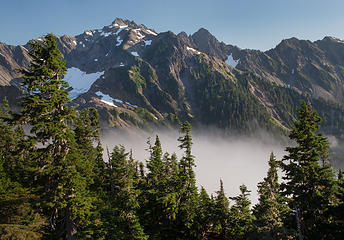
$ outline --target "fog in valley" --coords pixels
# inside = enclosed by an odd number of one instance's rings
[[[252,137],[223,136],[220,130],[211,129],[211,130],[199,132],[195,131],[192,133],[193,141],[192,153],[195,157],[196,168],[195,169],[198,187],[203,186],[209,194],[214,193],[219,189],[221,179],[223,180],[225,192],[228,198],[239,194],[239,186],[244,183],[251,191],[251,199],[254,205],[257,201],[257,183],[263,180],[266,175],[270,153],[273,151],[277,159],[282,159],[284,152],[284,147],[280,144],[271,136],[260,131]],[[110,152],[115,145],[123,145],[128,152],[132,149],[135,160],[145,161],[149,156],[147,149],[147,139],[151,137],[151,143],[154,144],[156,133],[159,137],[162,145],[163,152],[173,153],[174,151],[180,159],[182,152],[178,147],[179,143],[177,140],[180,135],[178,130],[152,132],[148,132],[128,130],[118,130],[102,133],[102,143],[104,148],[108,148]]]

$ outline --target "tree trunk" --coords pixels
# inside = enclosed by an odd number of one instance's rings
[[[67,210],[65,226],[66,227],[65,232],[66,230],[66,239],[69,240],[76,240],[77,238],[77,229],[72,219],[71,218],[71,214],[69,209]]]

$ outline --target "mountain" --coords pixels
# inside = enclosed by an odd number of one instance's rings
[[[129,20],[116,19],[108,26],[94,30],[87,30],[76,36],[56,36],[59,48],[66,61],[67,70],[65,78],[70,84],[70,97],[74,106],[79,109],[87,107],[96,107],[101,115],[102,127],[134,127],[145,128],[177,125],[180,121],[189,120],[195,126],[213,126],[233,132],[250,133],[259,127],[278,134],[290,128],[296,116],[296,110],[301,100],[310,101],[323,119],[323,131],[340,139],[344,139],[344,41],[329,37],[313,42],[293,38],[284,40],[275,48],[265,52],[241,48],[220,42],[207,30],[202,28],[192,35],[182,32],[177,35],[170,31],[160,33]],[[29,45],[19,46],[12,46],[0,43],[0,93],[2,97],[6,96],[12,105],[21,96],[20,75],[15,69],[28,67],[30,60],[28,53]]]

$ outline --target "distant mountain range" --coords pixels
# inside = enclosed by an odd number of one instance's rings
[[[68,68],[65,78],[70,84],[70,97],[75,108],[96,107],[101,114],[102,126],[123,128],[132,127],[145,128],[177,125],[180,121],[189,120],[195,126],[214,126],[229,131],[250,133],[259,127],[275,133],[279,133],[289,129],[296,117],[296,110],[301,100],[310,101],[323,119],[323,130],[326,134],[334,136],[338,139],[344,139],[344,42],[331,36],[315,42],[293,38],[284,40],[275,48],[265,52],[241,48],[220,42],[208,31],[202,28],[192,35],[182,32],[176,35],[172,32],[157,33],[143,25],[138,25],[134,22],[117,18],[111,25],[95,30],[88,30],[77,36],[56,36],[60,50],[64,57]],[[0,96],[8,98],[13,106],[22,93],[20,85],[21,77],[16,69],[28,67],[30,60],[28,53],[28,45],[20,46],[11,46],[0,42]]]

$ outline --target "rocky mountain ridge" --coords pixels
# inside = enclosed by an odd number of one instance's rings
[[[116,19],[111,25],[95,30],[87,30],[83,33],[74,37],[68,36],[56,36],[59,48],[66,61],[67,70],[65,78],[70,84],[70,97],[74,106],[80,108],[95,106],[101,114],[103,127],[131,127],[170,126],[176,124],[180,121],[189,120],[195,125],[211,125],[232,131],[249,132],[259,127],[273,131],[283,131],[289,128],[295,118],[296,108],[301,100],[310,101],[324,119],[324,132],[344,139],[344,112],[343,108],[344,70],[344,43],[340,40],[329,37],[313,42],[293,38],[284,40],[275,48],[265,52],[240,48],[220,42],[204,28],[191,35],[182,32],[177,35],[171,32],[157,33],[152,29],[128,20]],[[27,50],[29,46],[11,46],[0,43],[0,92],[2,97],[6,96],[13,103],[20,94],[20,75],[15,69],[29,66],[30,58]]]

